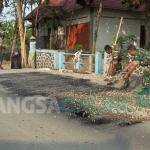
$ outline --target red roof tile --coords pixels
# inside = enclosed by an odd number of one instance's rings
[[[50,6],[62,6],[65,10],[69,11],[69,12],[73,10],[75,2],[75,0],[50,0]],[[123,6],[122,7],[121,0],[104,0],[103,3],[103,8],[113,9],[120,10],[130,10],[127,7]],[[99,7],[100,1],[102,0],[94,0],[93,3],[91,3],[90,7]],[[130,11],[145,11],[145,5],[144,5],[142,6],[137,10],[133,9]],[[30,20],[32,17],[32,13],[29,13],[25,18],[26,20]],[[37,9],[36,7],[33,11],[33,15],[35,18],[36,14],[36,9]],[[78,5],[76,5],[76,10],[79,9],[83,8],[82,7]]]

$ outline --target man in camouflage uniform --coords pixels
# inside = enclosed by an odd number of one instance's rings
[[[108,45],[107,44],[104,48],[106,53],[109,54],[113,55],[112,56],[112,66],[111,70],[108,75],[109,76],[113,76],[117,73],[118,73],[123,69],[124,69],[129,62],[129,56],[128,51],[124,48],[117,50],[115,46],[113,50],[112,47]],[[121,86],[121,90],[123,88],[127,88],[129,85],[129,78],[125,78],[124,80],[124,84],[122,88]]]
[[[147,67],[144,71],[143,73],[142,80],[143,90],[137,94],[142,94],[147,93],[148,90],[149,92],[150,84],[150,52],[146,51],[141,51],[137,50],[135,46],[133,45],[129,45],[128,47],[128,51],[130,55],[134,56],[134,57],[133,61],[129,63],[123,71],[123,72],[127,71],[126,75],[125,73],[124,79],[128,79],[131,73],[135,70],[138,65],[144,66],[148,66]]]

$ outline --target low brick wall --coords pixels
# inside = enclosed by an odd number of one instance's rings
[[[36,68],[47,68],[54,69],[54,54],[53,53],[49,53],[41,52],[42,53],[37,52],[36,55]]]

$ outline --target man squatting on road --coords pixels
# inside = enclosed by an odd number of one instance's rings
[[[132,60],[123,70],[123,72],[127,72],[124,77],[124,79],[128,79],[131,73],[135,70],[138,65],[145,66],[147,66],[147,68],[145,68],[142,76],[142,83],[143,87],[141,92],[137,93],[141,95],[145,94],[149,94],[150,88],[150,52],[142,50],[143,51],[140,51],[137,49],[136,48],[134,45],[129,45],[128,47],[128,51],[131,56],[134,56],[133,62]]]
[[[127,66],[129,62],[129,56],[128,52],[124,47],[119,49],[118,51],[116,48],[112,49],[113,48],[109,45],[106,45],[104,48],[106,53],[112,55],[112,67],[108,75],[109,76],[114,76],[118,70],[118,72],[119,72]],[[129,76],[128,78],[124,78],[124,85],[120,88],[123,89],[129,87]]]

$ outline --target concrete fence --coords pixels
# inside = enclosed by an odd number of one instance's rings
[[[72,63],[73,65],[73,61],[71,62],[66,62],[66,55],[75,55],[72,53],[66,53],[61,51],[53,50],[43,49],[41,50],[37,49],[36,52],[36,67],[39,68],[45,68],[58,69],[65,69],[65,67],[67,63]],[[83,58],[84,57],[89,57],[89,63],[86,63],[87,64],[85,65],[89,65],[89,71],[92,72],[92,68],[94,68],[94,72],[98,74],[102,74],[106,70],[101,68],[105,68],[107,55],[105,53],[104,56],[104,67],[102,67],[102,53],[98,52],[94,53],[96,54],[81,54],[79,61],[76,64],[76,69],[81,70],[84,68],[82,67],[85,63],[82,62]],[[94,59],[94,65],[92,61]],[[94,58],[92,59],[93,56]]]

